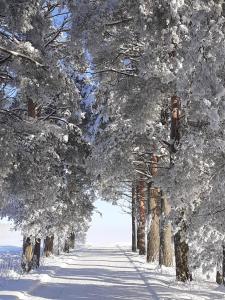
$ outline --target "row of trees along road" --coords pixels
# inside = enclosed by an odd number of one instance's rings
[[[171,266],[174,248],[177,279],[183,281],[190,280],[192,271],[199,267],[206,272],[218,266],[217,281],[223,282],[222,260],[224,240],[224,196],[225,151],[224,134],[225,130],[224,95],[224,40],[225,9],[223,1],[186,0],[126,1],[99,0],[95,1],[57,0],[35,0],[29,1],[1,0],[0,5],[0,155],[0,200],[1,214],[14,220],[16,226],[21,228],[25,237],[31,236],[38,237],[55,236],[66,251],[70,233],[77,237],[85,234],[94,209],[94,201],[97,197],[114,202],[128,196],[131,200],[133,233],[132,238],[134,252],[137,246],[141,255],[146,254],[148,262],[158,260],[160,264]],[[174,236],[174,245],[170,244]]]

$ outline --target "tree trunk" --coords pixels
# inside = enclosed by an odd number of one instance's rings
[[[23,236],[23,254],[25,254],[26,243],[27,237],[25,236]]]
[[[36,105],[33,101],[32,99],[28,99],[28,116],[34,118],[35,118],[36,114],[35,111]]]
[[[28,272],[32,269],[33,265],[33,257],[34,253],[33,250],[33,246],[31,242],[31,237],[24,237],[23,240],[23,253],[22,257],[21,266],[24,272]]]
[[[35,260],[34,264],[36,265],[34,265],[37,269],[40,265],[40,252],[41,244],[41,240],[42,239],[38,238],[36,240],[35,238],[34,253]]]
[[[184,220],[183,219],[184,212],[181,212],[181,217],[180,219],[181,223],[180,227],[178,231],[174,237],[175,257],[176,265],[176,277],[178,281],[184,282],[188,280],[193,280],[189,270],[188,262],[189,248],[186,242],[186,234],[187,228]],[[172,166],[174,163],[174,155],[177,146],[180,142],[181,134],[180,130],[181,130],[180,122],[181,114],[181,99],[175,95],[171,97],[171,116],[170,139],[170,162]]]
[[[222,271],[223,279],[223,283],[225,286],[225,245],[222,246],[223,252],[223,266]]]
[[[29,237],[23,236],[23,245],[22,250],[23,248],[23,254],[21,258],[21,265],[23,272],[26,272],[28,268],[26,256],[26,248],[28,245],[29,241]]]
[[[172,244],[172,228],[171,224],[168,220],[168,217],[170,213],[171,209],[171,208],[166,197],[161,190],[161,219],[160,244],[160,255],[159,264],[162,265],[169,267],[173,265]]]
[[[180,139],[180,126],[181,108],[181,101],[179,97],[175,95],[171,97],[171,110],[172,108],[171,115],[171,122],[170,135],[170,139],[175,141],[179,143]]]
[[[220,284],[225,284],[225,247],[223,244],[222,247],[222,262],[220,258],[217,264],[217,268],[216,279],[217,284],[222,285]]]
[[[139,186],[137,183],[136,190],[136,207],[137,217],[136,215],[137,221],[137,229],[136,227],[137,234],[136,232],[137,238],[137,249],[140,249],[140,236],[141,238],[140,233],[140,211],[139,207],[140,201]]]
[[[50,239],[47,235],[46,238],[44,240],[44,254],[47,258],[50,254],[49,251],[49,245]]]
[[[222,275],[220,271],[217,271],[216,276],[216,283],[220,285],[223,283],[223,279]]]
[[[54,235],[52,235],[50,239],[50,240],[49,248],[50,254],[53,254],[54,240]]]
[[[69,253],[69,241],[70,240],[66,239],[64,244],[64,248],[63,251],[67,253]]]
[[[139,250],[141,246],[140,247],[141,243],[140,240],[141,242],[141,229],[140,224],[138,221],[137,230],[137,249]]]
[[[139,186],[140,196],[139,210],[140,208],[140,229],[139,227],[140,233],[140,242],[139,255],[144,255],[146,254],[145,243],[145,226],[146,222],[145,207],[145,196],[144,185],[144,181],[142,177],[140,180]]]
[[[74,249],[75,247],[75,233],[73,232],[71,232],[70,237],[70,244],[69,245],[71,249]]]
[[[157,261],[159,257],[160,237],[159,232],[160,212],[158,200],[159,194],[159,189],[157,188],[151,188],[150,193],[150,197],[149,202],[150,200],[150,205],[151,217],[152,215],[150,229],[148,236],[147,255],[147,262],[150,262]]]
[[[60,255],[60,241],[58,233],[57,236],[57,255]]]
[[[159,228],[160,242],[159,249],[159,266],[162,266],[163,264],[163,254],[164,240],[163,231],[164,223],[163,206],[162,190],[160,191],[159,206],[159,211],[160,209],[159,213],[160,215]]]
[[[47,257],[51,255],[52,253],[53,255],[53,248],[54,236],[51,236],[50,238],[48,235],[44,241],[44,255]]]
[[[150,241],[151,235],[150,237],[151,220],[151,200],[152,182],[147,184],[147,259],[148,261],[149,253],[149,249]]]
[[[176,266],[176,279],[179,281],[185,282],[192,279],[191,272],[190,274],[188,263],[189,247],[187,243],[186,242],[186,226],[185,221],[182,221],[181,227],[174,237],[175,256]]]
[[[132,189],[132,251],[135,252],[137,251],[137,238],[136,234],[137,236],[136,221],[136,205],[135,188],[133,184]]]
[[[40,117],[41,115],[41,108],[40,104],[38,107],[36,103],[34,103],[32,99],[28,99],[28,105],[27,103],[28,112],[28,116],[33,118]]]

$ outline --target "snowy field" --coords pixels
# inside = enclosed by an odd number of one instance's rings
[[[17,279],[20,275],[21,249],[22,241],[22,237],[20,233],[20,232],[13,230],[13,228],[12,224],[5,219],[1,220],[0,221],[0,277],[1,279],[6,278],[12,278]]]
[[[0,278],[10,278],[15,277],[13,278],[18,278],[20,274],[20,267],[21,253],[21,249],[20,247],[12,246],[0,246]]]
[[[162,270],[152,265],[147,265],[142,258],[121,246],[111,247],[100,247],[89,246],[79,249],[74,252],[56,257],[45,259],[44,263],[38,271],[34,271],[30,274],[21,276],[21,275],[16,276],[12,272],[12,276],[2,276],[0,280],[0,300],[44,300],[48,299],[69,300],[109,300],[113,299],[120,300],[185,300],[206,300],[211,299],[218,300],[225,299],[225,289],[214,283],[206,282],[195,282],[186,284],[176,283],[173,269],[166,268]]]

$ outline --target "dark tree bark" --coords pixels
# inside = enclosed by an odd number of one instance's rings
[[[22,257],[21,266],[24,272],[28,272],[27,273],[32,269],[33,265],[33,254],[34,256],[33,250],[33,246],[31,242],[31,238],[29,237],[24,237],[23,240],[23,253]]]
[[[171,208],[165,195],[161,189],[160,196],[160,205],[161,209],[160,216],[160,243],[159,262],[159,266],[164,265],[168,267],[172,266],[173,265],[172,244],[172,227],[170,223],[167,218],[170,213],[171,209]]]
[[[139,238],[140,238],[139,245],[139,253],[140,255],[144,255],[146,254],[145,241],[145,227],[146,223],[145,206],[145,195],[144,186],[145,188],[144,180],[145,179],[141,178],[139,183],[140,199],[139,207],[140,213],[140,226],[139,231],[140,229]]]
[[[53,234],[50,238],[50,242],[49,247],[50,254],[53,254],[54,240],[54,236]]]
[[[73,232],[71,232],[69,239],[70,240],[69,247],[72,249],[76,248],[75,247],[75,233]]]
[[[222,246],[223,252],[223,260],[222,271],[223,283],[225,286],[225,245]]]
[[[51,256],[49,255],[53,254],[53,246],[54,236],[48,237],[50,236],[46,236],[46,239],[44,241],[44,253],[46,257]]]
[[[151,214],[151,222],[147,238],[147,262],[151,262],[159,260],[160,240],[160,227],[159,229],[160,221],[160,216],[159,199],[158,201],[159,195],[158,188],[153,188],[151,183],[148,187],[148,211],[149,217]],[[153,177],[158,175],[158,157],[154,152],[151,156],[150,172]]]
[[[222,262],[220,258],[217,265],[217,267],[216,280],[217,284],[222,285],[220,284],[224,284],[225,286],[225,245],[222,245]]]
[[[151,215],[151,222],[150,229],[148,234],[147,255],[147,262],[151,262],[158,261],[159,257],[160,240],[159,229],[160,216],[159,201],[158,202],[159,194],[159,189],[157,188],[151,188],[150,191],[149,199],[149,203]]]
[[[40,265],[40,252],[41,244],[41,240],[42,239],[38,238],[36,239],[35,240],[34,252],[35,262],[35,266],[37,269]]]
[[[133,183],[132,190],[132,251],[135,252],[137,251],[137,238],[136,234],[137,236],[136,221],[136,202],[135,187]]]
[[[141,229],[140,224],[138,221],[137,228],[137,249],[139,250],[141,246],[140,247],[141,235]]]
[[[70,244],[68,239],[66,239],[64,244],[64,248],[63,251],[67,253],[69,253],[69,244]]]
[[[164,242],[163,231],[164,223],[163,210],[163,206],[162,189],[160,192],[159,204],[160,214],[159,220],[160,218],[159,223],[159,234],[160,238],[159,253],[159,265],[162,266],[163,264],[163,252]]]
[[[140,211],[139,207],[140,199],[139,195],[140,197],[139,190],[139,186],[137,183],[136,190],[136,210],[137,216],[136,214],[137,222],[137,229],[136,227],[137,233],[136,232],[137,237],[137,249],[140,249]]]
[[[181,102],[180,98],[176,96],[172,96],[171,99],[171,103],[172,115],[171,122],[170,139],[173,140],[174,140],[179,143],[180,139],[180,126],[181,108]]]
[[[187,243],[186,242],[186,225],[184,220],[183,220],[177,233],[175,234],[174,239],[175,254],[176,270],[176,279],[179,281],[185,282],[189,280],[192,280],[192,276],[189,270],[188,255],[189,257],[189,247]]]
[[[41,108],[40,104],[39,106],[35,103],[34,103],[32,99],[28,99],[27,107],[28,111],[28,116],[33,118],[40,117],[41,115]]]
[[[25,254],[26,243],[27,237],[25,236],[23,236],[23,254]]]
[[[174,237],[175,257],[176,265],[176,277],[178,281],[184,282],[188,280],[192,280],[191,274],[189,270],[188,260],[189,252],[189,247],[186,241],[186,233],[187,227],[184,218],[184,212],[185,211],[181,212],[179,223],[180,227],[178,231]],[[170,155],[171,165],[175,164],[173,160],[174,160],[173,155],[176,151],[176,146],[180,143],[181,133],[180,118],[181,120],[181,99],[175,95],[171,97],[171,117],[170,140]]]
[[[58,235],[57,238],[57,255],[60,255],[60,240]]]
[[[35,111],[36,105],[33,101],[32,99],[28,99],[28,116],[34,118],[36,117],[36,113]]]
[[[158,174],[158,156],[154,154],[152,154],[151,159],[150,172],[152,176],[157,176]]]
[[[221,272],[217,270],[216,277],[216,283],[220,285],[223,283],[223,278]]]

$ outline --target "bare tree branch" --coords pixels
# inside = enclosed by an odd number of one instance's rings
[[[0,34],[5,37],[12,42],[14,42],[18,44],[19,42],[19,40],[14,37],[13,37],[9,34],[5,32],[0,30]]]
[[[22,120],[22,118],[13,112],[8,110],[2,109],[0,109],[0,113],[7,114],[13,117],[15,117],[21,120]]]
[[[115,21],[108,23],[105,24],[105,26],[112,26],[127,22],[131,21],[134,19],[130,17],[131,18],[128,18],[120,20]]]
[[[10,111],[20,111],[27,112],[27,109],[21,108],[12,108],[14,109],[10,109]]]
[[[118,70],[111,68],[110,69],[106,69],[100,70],[93,72],[87,72],[85,73],[95,74],[99,74],[109,72],[111,72],[119,74],[133,77],[137,77],[137,75],[133,73],[128,73],[129,71],[133,72],[137,70],[133,69],[130,69]]]
[[[45,13],[46,18],[50,13],[54,11],[54,9],[61,6],[60,2],[57,2],[52,4],[49,2],[48,1],[47,5],[43,6],[42,9],[47,9],[47,10]]]
[[[13,80],[14,79],[10,74],[6,73],[0,73],[0,78],[4,80]]]
[[[66,120],[59,117],[49,115],[47,118],[45,117],[46,118],[42,117],[38,118],[38,120],[44,120],[42,121],[48,120],[52,120],[50,119],[54,120],[57,120],[63,122],[68,125],[69,125],[69,122]]]
[[[3,64],[4,63],[12,57],[12,54],[9,54],[8,56],[0,60],[0,64]]]
[[[12,55],[13,56],[20,57],[25,59],[28,60],[33,63],[37,66],[42,68],[46,68],[46,66],[40,63],[34,59],[22,53],[17,52],[12,50],[7,49],[1,46],[0,45],[0,50],[4,52]]]
[[[65,31],[64,27],[68,22],[69,20],[68,19],[64,19],[63,23],[62,24],[58,30],[55,30],[57,31],[53,33],[53,37],[44,45],[44,48],[48,47],[51,43],[55,41],[60,34]]]
[[[142,175],[143,175],[148,178],[152,179],[152,176],[143,172],[139,170],[136,170],[136,172]]]

